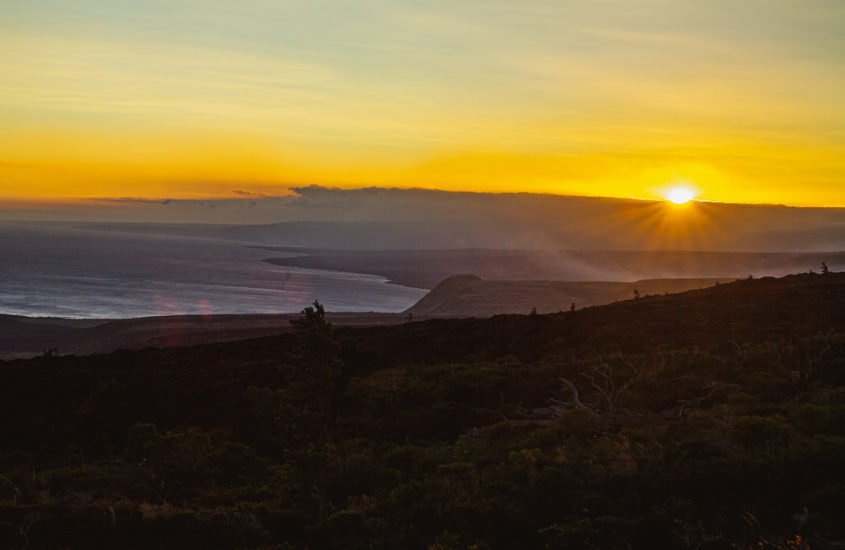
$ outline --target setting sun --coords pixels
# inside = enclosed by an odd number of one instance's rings
[[[688,188],[682,187],[676,187],[668,191],[666,195],[666,199],[675,204],[679,205],[684,204],[694,199],[695,193]]]

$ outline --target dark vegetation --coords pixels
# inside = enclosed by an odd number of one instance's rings
[[[840,548],[845,531],[845,273],[742,280],[673,296],[648,296],[612,305],[548,315],[500,316],[489,319],[435,320],[388,327],[331,329],[319,307],[305,311],[290,334],[232,343],[83,357],[55,356],[0,364],[0,548],[620,548]]]
[[[263,315],[259,314],[193,315],[137,318],[116,320],[100,319],[83,320],[54,318],[42,318],[0,315],[0,360],[31,358],[51,349],[57,354],[89,355],[106,353],[121,349],[135,349],[177,347],[241,340],[291,332],[290,320],[296,318],[296,314]],[[406,318],[401,314],[364,312],[358,313],[334,312],[329,315],[332,323],[339,326],[368,326],[402,323]]]

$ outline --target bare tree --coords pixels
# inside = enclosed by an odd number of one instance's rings
[[[15,531],[21,538],[24,544],[24,548],[29,548],[30,546],[29,532],[34,524],[40,519],[40,512],[28,513],[20,525],[2,521],[0,521],[0,526],[7,527]]]
[[[824,356],[832,349],[833,330],[830,330],[817,338],[819,344],[816,351],[812,350],[813,344],[813,340],[808,340],[806,349],[807,357],[806,367],[803,378],[810,379],[816,375],[820,369]]]
[[[580,393],[575,383],[571,380],[562,377],[558,378],[561,385],[561,397],[572,396],[568,399],[562,398],[553,398],[549,400],[550,407],[541,411],[550,412],[556,416],[560,416],[563,412],[576,408],[583,408],[596,409],[610,417],[617,414],[627,393],[639,375],[639,369],[626,359],[621,352],[612,357],[623,366],[630,370],[631,374],[621,384],[617,383],[619,377],[612,364],[600,355],[596,361],[591,364],[588,371],[579,374],[588,381],[590,385],[597,394],[598,402],[594,405],[588,405],[581,400]]]
[[[589,381],[591,386],[598,394],[600,407],[608,416],[612,417],[617,413],[624,398],[639,373],[638,369],[620,353],[616,356],[622,364],[631,370],[632,374],[620,385],[617,384],[613,365],[601,356],[593,363],[589,372],[580,374]]]
[[[566,395],[567,392],[572,394],[572,399],[565,401],[561,399],[553,398],[549,400],[551,406],[550,408],[554,411],[560,413],[567,409],[574,408],[582,408],[586,406],[580,399],[579,393],[577,387],[568,379],[561,377],[558,379],[562,385],[562,395]]]

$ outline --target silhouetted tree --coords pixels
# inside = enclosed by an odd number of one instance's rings
[[[297,346],[294,355],[296,366],[302,373],[318,379],[323,383],[332,384],[339,372],[341,363],[339,357],[340,346],[333,334],[333,326],[326,320],[324,306],[315,300],[313,304],[302,310],[300,318],[289,321],[296,331]]]
[[[290,416],[298,422],[299,436],[306,435],[300,431],[306,429],[310,435],[318,436],[327,430],[331,416],[333,392],[342,366],[340,358],[340,346],[333,333],[333,326],[326,320],[324,306],[316,300],[313,305],[303,309],[301,317],[290,321],[296,332],[296,347],[292,356],[291,368],[292,379],[285,392]]]
[[[827,274],[829,273],[829,269],[826,263],[826,262],[823,261],[821,264],[821,270],[822,274]]]
[[[634,299],[639,299],[640,297],[640,293],[638,289],[634,289],[633,291],[634,295]]]
[[[274,388],[249,387],[244,396],[249,401],[259,431],[267,433],[268,440],[274,445],[283,449],[300,448],[315,444],[320,445],[327,435],[332,416],[332,401],[342,365],[339,344],[334,337],[332,325],[326,320],[324,306],[315,300],[312,306],[303,309],[300,317],[290,321],[296,333],[294,348],[287,362],[280,368],[286,379],[280,387]]]

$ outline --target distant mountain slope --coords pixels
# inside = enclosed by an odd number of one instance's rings
[[[88,214],[50,211],[50,215],[69,220],[121,219],[124,223],[86,224],[91,229],[215,237],[276,246],[361,250],[463,248],[605,250],[646,250],[815,251],[841,250],[845,244],[845,208],[798,208],[781,206],[697,202],[678,208],[663,201],[657,201],[519,193],[462,193],[413,189],[334,189],[313,186],[294,188],[295,194],[287,197],[244,197],[214,200],[113,201],[106,205],[99,203]],[[152,226],[127,221],[196,222],[187,224],[161,223]],[[28,217],[15,208],[16,217]],[[43,218],[46,214],[33,214],[33,218]]]
[[[471,273],[486,280],[631,281],[646,279],[713,278],[780,276],[820,269],[822,260],[834,271],[845,270],[845,252],[782,253],[760,252],[722,252],[671,250],[648,251],[628,250],[536,250],[502,249],[402,250],[309,250],[279,247],[267,247],[280,252],[293,253],[293,257],[271,258],[264,261],[278,265],[372,274],[386,277],[393,283],[419,288],[432,289],[447,277]]]
[[[652,279],[633,282],[577,282],[555,281],[487,281],[473,275],[448,277],[407,311],[415,315],[453,317],[488,316],[505,313],[527,313],[533,309],[542,314],[568,310],[574,303],[576,308],[598,305],[634,298],[636,293],[641,295],[673,293],[713,286],[717,284],[732,282],[736,278],[706,278]]]
[[[845,209],[801,208],[767,205],[745,205],[707,202],[697,202],[680,209],[661,201],[519,193],[498,194],[389,189],[336,190],[310,187],[296,189],[298,196],[286,202],[287,213],[276,217],[283,223],[236,227],[227,230],[228,237],[267,244],[356,250],[460,248],[618,250],[642,250],[821,251],[840,250],[845,242]]]

